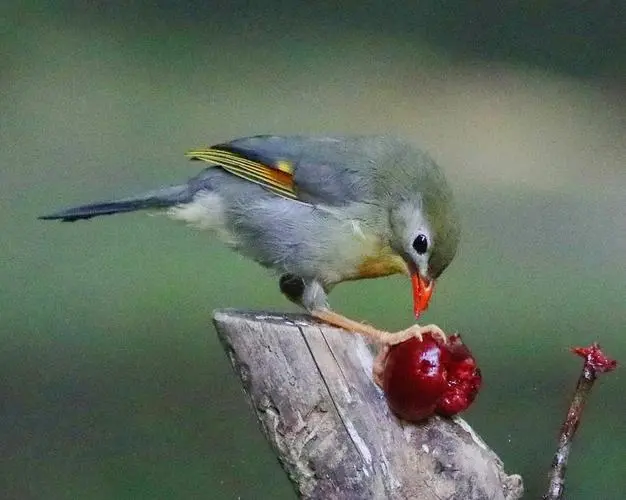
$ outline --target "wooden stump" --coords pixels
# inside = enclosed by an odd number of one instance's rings
[[[214,321],[221,341],[249,397],[263,430],[300,496],[307,499],[405,499],[512,500],[521,498],[523,491],[521,476],[505,474],[502,462],[461,418],[450,419],[435,417],[422,424],[412,424],[399,420],[389,410],[381,390],[371,380],[373,356],[362,338],[313,321],[307,316],[221,310],[214,313]]]

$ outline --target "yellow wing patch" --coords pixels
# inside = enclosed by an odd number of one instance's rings
[[[193,160],[199,160],[214,164],[222,168],[232,174],[262,186],[280,196],[290,199],[297,199],[293,175],[293,166],[290,162],[281,160],[270,166],[253,159],[247,158],[241,154],[216,147],[210,147],[189,151],[184,155]]]

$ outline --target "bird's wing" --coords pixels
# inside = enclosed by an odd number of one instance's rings
[[[371,176],[365,175],[364,171],[375,159],[366,147],[373,139],[360,137],[349,138],[341,137],[275,136],[254,136],[212,146],[189,151],[185,155],[194,160],[201,160],[220,167],[234,175],[260,185],[279,196],[314,204],[341,205],[354,201],[367,201],[370,196],[370,186]]]
[[[211,147],[195,149],[187,152],[186,156],[193,160],[201,160],[222,168],[233,175],[260,185],[281,197],[292,199],[298,199],[294,179],[293,164],[283,160],[273,161],[268,158],[264,158],[244,152],[232,147],[228,144],[221,144]]]

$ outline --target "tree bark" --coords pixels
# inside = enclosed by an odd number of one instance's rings
[[[214,321],[221,341],[248,395],[261,427],[302,499],[407,499],[512,500],[521,498],[523,491],[521,476],[505,474],[502,463],[463,419],[434,417],[423,423],[411,424],[400,420],[390,412],[382,392],[371,380],[373,355],[361,337],[315,322],[306,316],[221,310],[214,313]]]

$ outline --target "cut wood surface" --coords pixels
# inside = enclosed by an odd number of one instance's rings
[[[382,392],[371,380],[373,355],[362,337],[314,322],[309,316],[220,310],[215,312],[214,321],[221,341],[249,397],[264,432],[300,496],[307,499],[333,499],[512,500],[521,498],[523,491],[521,476],[505,474],[502,463],[463,419],[433,417],[424,423],[412,424],[399,420],[389,410]]]

